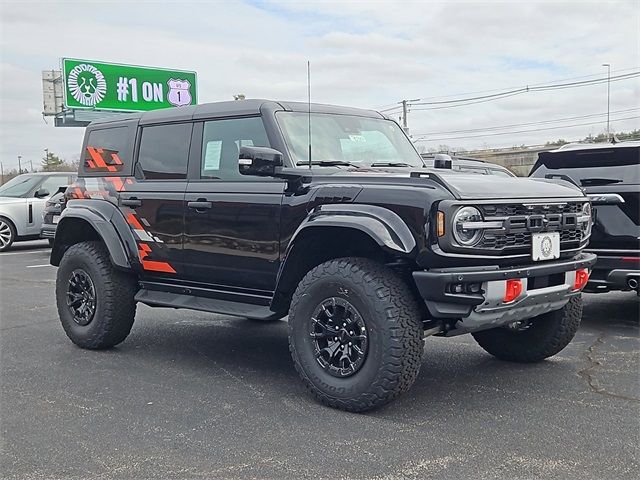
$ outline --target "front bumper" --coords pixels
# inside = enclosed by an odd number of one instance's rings
[[[589,269],[596,263],[596,254],[583,253],[573,259],[535,264],[524,267],[500,268],[496,266],[447,268],[413,272],[414,281],[432,317],[437,320],[450,319],[459,320],[450,334],[459,334],[482,330],[533,317],[562,308],[570,298],[581,293],[574,290],[575,272],[579,269]],[[511,279],[520,279],[522,283],[522,292],[512,301],[507,303],[503,301],[506,289],[506,282]],[[450,287],[455,284],[480,284],[479,293],[453,293]]]
[[[46,239],[53,239],[55,236],[56,229],[57,225],[53,224],[43,224],[42,229],[41,227],[40,237]]]

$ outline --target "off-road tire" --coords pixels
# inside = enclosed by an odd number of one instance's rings
[[[119,344],[128,336],[134,322],[136,307],[134,296],[137,290],[137,282],[133,275],[115,269],[110,260],[108,250],[101,242],[83,242],[71,246],[65,253],[58,267],[56,285],[56,299],[59,316],[64,330],[73,343],[85,349],[107,349]],[[74,269],[82,269],[88,274],[95,287],[96,295],[96,306],[93,318],[87,325],[80,325],[74,321],[74,317],[67,305],[67,290],[70,276]]]
[[[527,327],[521,330],[515,330],[503,327],[473,333],[473,337],[484,350],[502,360],[526,363],[537,362],[557,354],[567,346],[573,338],[580,324],[582,313],[582,301],[581,296],[572,297],[562,309],[532,318]]]
[[[0,242],[0,252],[7,251],[12,245],[16,238],[16,230],[14,226],[11,221],[4,217],[0,217],[0,229],[2,230],[3,238],[9,238],[4,241],[7,243]]]
[[[386,404],[411,387],[419,373],[424,346],[422,322],[419,307],[406,284],[391,269],[369,259],[349,257],[328,261],[309,271],[299,284],[293,296],[288,318],[290,350],[296,369],[312,395],[324,405],[352,412],[363,412]],[[330,297],[340,297],[355,305],[365,322],[368,330],[368,352],[363,364],[353,375],[345,378],[338,378],[325,371],[316,359],[309,329],[312,314],[320,303]]]

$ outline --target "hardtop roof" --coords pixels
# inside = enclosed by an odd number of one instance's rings
[[[131,120],[139,120],[141,124],[145,124],[161,122],[184,121],[193,119],[218,118],[252,115],[258,115],[266,109],[273,111],[280,110],[299,112],[308,112],[309,104],[302,102],[276,101],[263,99],[245,99],[247,100],[218,102],[164,109],[145,112],[138,112],[94,120],[91,125],[119,122]],[[372,110],[315,103],[310,103],[311,113],[328,113],[344,115],[352,115],[376,118],[387,118],[378,112]]]

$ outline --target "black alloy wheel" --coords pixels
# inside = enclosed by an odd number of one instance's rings
[[[72,315],[73,320],[79,325],[84,326],[88,325],[94,318],[96,307],[96,292],[94,284],[89,275],[85,270],[79,268],[72,271],[68,280],[67,295],[67,305]]]
[[[332,297],[326,299],[319,304],[312,315],[310,325],[310,336],[313,340],[316,358],[321,367],[330,375],[340,378],[351,376],[358,371],[366,359],[368,348],[368,335],[366,326],[362,317],[355,307],[345,299],[338,297]]]

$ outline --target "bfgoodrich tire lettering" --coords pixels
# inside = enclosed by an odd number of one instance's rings
[[[312,394],[325,405],[353,412],[360,412],[381,406],[410,388],[419,373],[423,350],[423,330],[419,308],[404,282],[390,269],[371,260],[360,258],[342,258],[323,263],[307,273],[296,289],[289,313],[289,336],[290,350],[296,369]],[[322,302],[333,297],[344,299],[357,310],[364,320],[367,332],[367,346],[366,359],[353,374],[341,378],[329,373],[315,357],[316,344],[310,330],[313,313]]]
[[[137,289],[135,276],[116,270],[111,263],[106,247],[99,242],[83,242],[71,246],[65,253],[58,268],[56,286],[56,300],[60,319],[67,336],[78,346],[89,349],[104,349],[112,347],[123,341],[129,334],[134,321],[136,306],[134,296]],[[86,273],[95,287],[95,312],[88,324],[82,325],[78,322],[68,304],[69,279],[78,271]]]
[[[474,333],[473,337],[484,350],[500,359],[505,360],[525,363],[541,361],[558,353],[566,347],[573,338],[580,324],[582,313],[582,301],[581,296],[572,297],[562,309],[532,318],[524,328],[520,330],[502,327]]]

